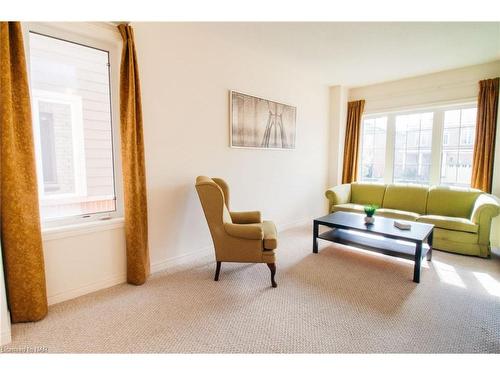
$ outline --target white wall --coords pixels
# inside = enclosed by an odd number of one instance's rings
[[[154,23],[134,23],[142,87],[147,176],[151,264],[158,265],[170,258],[207,248],[212,245],[209,233],[194,186],[197,175],[219,176],[227,180],[231,188],[233,210],[261,210],[264,218],[274,220],[281,229],[325,213],[324,192],[327,182],[329,88],[312,81],[309,76],[294,60],[278,61],[255,48],[249,49],[224,37],[218,24]],[[283,151],[233,149],[229,147],[228,92],[232,89],[297,106],[297,134],[296,151]]]
[[[126,281],[125,238],[123,224],[123,219],[113,219],[108,221],[95,223],[89,223],[77,226],[67,226],[65,230],[55,229],[48,229],[43,232],[43,241],[48,303],[52,304],[64,301],[97,290],[112,286]]]
[[[342,165],[346,125],[347,107],[349,89],[342,86],[332,86],[330,89],[330,107],[329,111],[330,129],[330,145],[329,149],[328,176],[328,185],[329,187],[337,185],[341,183],[342,175]]]

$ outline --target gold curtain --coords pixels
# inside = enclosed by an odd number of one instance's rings
[[[471,186],[490,193],[492,188],[492,180],[496,129],[497,121],[499,90],[499,78],[483,80],[479,82],[479,91],[475,141],[473,157],[472,176]]]
[[[143,130],[141,96],[139,75],[133,29],[129,26],[121,23],[118,27],[123,40],[120,75],[120,109],[121,131],[121,147],[124,189],[125,215],[126,248],[127,254],[127,281],[132,284],[141,285],[147,280],[150,270],[148,242],[147,204],[145,170]]]
[[[356,181],[358,168],[358,154],[360,139],[360,135],[361,119],[363,112],[365,101],[363,100],[348,102],[347,120],[346,127],[344,150],[343,166],[342,179],[342,183],[350,183]]]
[[[46,285],[40,223],[31,111],[26,65],[21,26],[19,22],[0,22],[0,205],[1,237],[4,261],[8,301],[12,322],[21,322],[36,321],[45,317],[47,313]]]

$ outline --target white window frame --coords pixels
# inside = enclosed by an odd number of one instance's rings
[[[115,211],[72,216],[62,218],[42,220],[42,229],[46,229],[84,224],[105,220],[122,218],[124,210],[123,206],[123,193],[120,139],[119,94],[119,79],[120,59],[122,43],[121,37],[116,27],[102,23],[83,22],[75,23],[63,23],[28,22],[22,23],[26,57],[28,78],[30,73],[29,34],[33,32],[62,40],[105,51],[109,53],[109,68],[111,112],[112,144],[112,152],[114,176],[115,198]],[[37,167],[37,175],[38,183],[43,182],[43,176],[38,175],[41,169]],[[28,79],[31,91],[31,80]],[[34,126],[34,129],[39,129],[39,126]],[[35,140],[38,135],[34,134]],[[34,97],[33,92],[30,97]]]
[[[449,110],[464,109],[477,107],[477,98],[466,98],[466,99],[455,101],[451,103],[447,103],[424,105],[416,107],[410,107],[381,112],[376,111],[365,113],[362,117],[361,121],[368,119],[387,116],[387,130],[386,147],[385,170],[383,183],[388,184],[394,183],[394,168],[396,116],[417,113],[433,112],[433,119],[431,149],[431,158],[430,175],[428,185],[441,185],[441,164],[444,123],[444,113]],[[358,157],[358,181],[366,183],[370,183],[370,181],[362,181],[361,176],[362,156],[360,147]]]

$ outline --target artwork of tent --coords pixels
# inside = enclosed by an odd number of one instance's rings
[[[296,140],[296,107],[257,97],[231,91],[230,94],[230,115],[231,147],[257,148],[270,149],[294,149]]]

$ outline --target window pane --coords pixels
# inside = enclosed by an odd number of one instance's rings
[[[458,170],[457,183],[465,185],[469,185],[471,180],[472,172],[472,155],[473,155],[472,151],[465,151],[459,152],[458,163]]]
[[[363,164],[364,163],[369,163],[369,164],[373,163],[373,158],[374,152],[373,148],[363,148],[362,157]]]
[[[405,163],[408,164],[417,165],[418,163],[418,151],[408,151],[406,154],[406,158]]]
[[[462,116],[461,123],[462,126],[471,125],[475,126],[477,113],[477,108],[471,108],[467,109],[463,109],[461,113]]]
[[[374,142],[374,137],[375,137],[374,133],[364,133],[363,142],[363,147],[364,149],[369,148],[373,148]]]
[[[451,147],[455,148],[458,146],[460,129],[458,128],[447,128],[449,129],[444,129],[443,140],[443,147]]]
[[[460,145],[463,146],[473,146],[474,142],[475,134],[475,128],[471,127],[465,127],[460,129]]]
[[[46,195],[74,194],[76,192],[75,167],[73,149],[73,133],[71,117],[71,106],[67,104],[62,103],[46,102],[41,100],[38,102],[41,151],[44,191]]]
[[[37,34],[30,32],[30,75],[33,106],[33,116],[37,162],[37,172],[39,176],[40,204],[42,220],[68,217],[115,210],[115,197],[109,78],[109,59],[108,52]]]
[[[395,164],[394,167],[394,178],[395,180],[399,180],[402,179],[404,170],[404,165],[402,164]]]
[[[419,136],[421,134],[417,131],[408,131],[407,134],[407,142],[406,147],[409,148],[417,148],[419,144]]]
[[[368,119],[364,121],[363,126],[363,131],[366,133],[371,133],[374,131],[374,127],[375,121],[374,119]]]
[[[406,133],[400,132],[396,132],[395,141],[395,147],[398,149],[404,149],[406,146]]]
[[[386,139],[387,117],[377,117],[379,118],[364,119],[362,125],[361,143],[360,178],[361,181],[383,181],[385,165],[385,149]]]
[[[475,125],[477,108],[465,108],[461,109],[450,110],[445,112],[445,118],[442,147],[443,148],[441,160],[441,183],[449,185],[470,186],[472,166],[472,158],[475,136]]]
[[[444,127],[446,128],[455,127],[459,127],[460,123],[460,110],[451,110],[445,112],[445,120]]]
[[[395,161],[393,181],[397,182],[418,183],[429,183],[430,173],[431,154],[432,138],[433,112],[428,112],[424,113],[417,113],[396,116],[395,154],[394,152]]]
[[[426,129],[432,129],[433,123],[433,113],[431,112],[426,113],[422,114],[421,119],[421,127],[423,130]]]
[[[398,163],[403,163],[405,159],[406,151],[404,149],[400,150],[396,149],[395,152],[395,162]]]
[[[431,146],[432,135],[432,131],[430,130],[423,130],[420,134],[420,148],[430,148]]]

